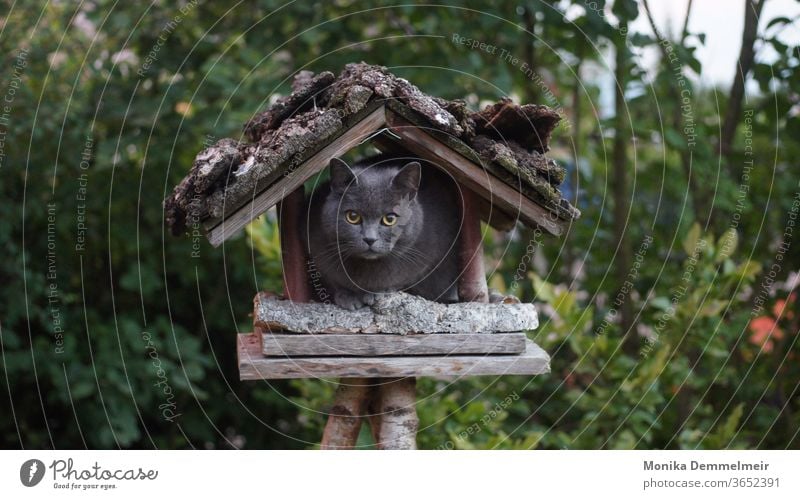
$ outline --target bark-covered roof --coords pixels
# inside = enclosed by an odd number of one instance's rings
[[[527,197],[567,221],[578,217],[580,212],[563,199],[558,187],[565,177],[564,169],[546,156],[551,135],[561,118],[557,112],[546,106],[533,104],[519,105],[506,98],[477,112],[470,111],[463,100],[450,101],[427,95],[406,80],[393,75],[385,67],[356,63],[347,65],[338,77],[327,71],[315,75],[308,71],[300,72],[293,81],[291,94],[279,99],[244,125],[245,140],[223,139],[198,154],[189,173],[164,201],[167,223],[174,235],[182,233],[193,223],[222,217],[223,211],[246,204],[256,194],[284,176],[337,137],[375,102],[398,103],[412,112],[431,129],[439,131],[448,138],[448,145],[468,145],[457,149],[472,149],[486,168]]]

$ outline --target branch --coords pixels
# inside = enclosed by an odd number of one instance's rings
[[[688,26],[691,12],[693,3],[693,0],[688,0],[687,8],[682,29],[681,34],[681,43],[683,43],[688,35]]]
[[[660,42],[664,39],[657,27],[653,16],[647,0],[643,0],[643,4],[645,11],[646,15],[652,30],[658,42]],[[660,48],[666,60],[667,53],[665,48],[659,43]]]
[[[733,140],[739,121],[745,89],[745,82],[753,66],[755,54],[754,46],[757,36],[758,23],[765,0],[746,0],[745,9],[745,20],[742,38],[742,44],[733,83],[729,94],[728,107],[724,120],[719,145],[719,151],[721,155],[728,157],[731,153]]]

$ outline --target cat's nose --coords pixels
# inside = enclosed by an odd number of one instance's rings
[[[370,246],[377,241],[377,238],[371,237],[364,237],[363,240],[368,246]]]

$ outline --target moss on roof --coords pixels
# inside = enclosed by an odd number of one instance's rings
[[[544,155],[548,150],[551,135],[561,118],[552,108],[540,105],[518,105],[505,98],[477,112],[472,112],[462,100],[451,101],[427,95],[405,79],[393,75],[385,67],[356,63],[348,64],[338,77],[328,71],[316,75],[306,70],[297,74],[290,94],[279,99],[244,125],[245,142],[225,138],[199,153],[189,173],[164,201],[167,223],[174,235],[182,234],[193,222],[221,218],[224,211],[244,205],[256,195],[296,167],[381,103],[391,103],[394,110],[402,108],[414,115],[414,121],[448,138],[445,143],[472,160],[476,160],[522,194],[566,220],[576,219],[581,214],[564,199],[557,187],[566,177],[563,168]]]

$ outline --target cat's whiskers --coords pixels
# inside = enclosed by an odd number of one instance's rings
[[[418,249],[408,246],[410,247],[405,247],[398,251],[397,255],[402,258],[415,258],[425,263],[430,263],[431,259],[430,255]],[[418,260],[411,260],[412,262],[416,262]]]
[[[422,264],[427,266],[431,261],[430,256],[421,251],[409,251],[413,248],[406,248],[405,251],[401,251],[396,253],[393,253],[396,258],[401,261],[407,263],[411,265],[417,265]]]
[[[339,241],[335,241],[325,246],[323,250],[316,256],[317,259],[338,262],[340,258],[345,259],[352,255],[354,247],[353,243]]]

